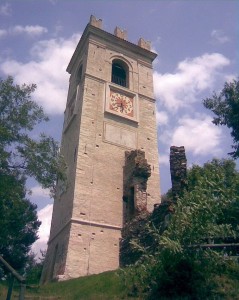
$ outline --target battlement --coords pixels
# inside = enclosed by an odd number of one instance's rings
[[[114,35],[125,40],[127,40],[127,31],[125,30],[120,29],[117,25],[114,31]]]
[[[127,31],[120,28],[121,27],[116,26],[115,30],[114,31],[114,35],[117,36],[117,37],[127,41]],[[100,29],[104,29],[102,27],[103,24],[102,19],[97,19],[95,16],[91,15],[89,24],[96,27]],[[147,41],[141,37],[138,41],[138,46],[144,49],[151,51],[151,42],[149,41]]]
[[[90,16],[90,20],[89,24],[98,28],[102,29],[102,19],[96,19],[96,17],[92,15]]]

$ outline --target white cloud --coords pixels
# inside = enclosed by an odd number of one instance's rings
[[[47,113],[52,114],[58,114],[64,112],[68,85],[69,76],[66,72],[66,67],[69,62],[77,43],[80,38],[80,34],[74,34],[68,39],[57,39],[43,40],[35,43],[30,52],[33,60],[24,63],[14,60],[7,60],[0,65],[0,69],[7,75],[12,75],[17,83],[37,83],[37,89],[33,95],[34,99],[44,108]]]
[[[237,80],[238,76],[237,74],[227,74],[229,75],[225,75],[225,81],[228,82],[232,82],[233,80]]]
[[[59,33],[63,30],[63,26],[59,23],[56,25],[55,24],[54,32],[54,36],[58,36]]]
[[[0,29],[0,38],[7,35],[7,30],[3,29]]]
[[[30,25],[25,26],[17,25],[10,29],[11,34],[12,33],[17,34],[26,34],[33,37],[34,36],[38,36],[44,33],[46,33],[48,32],[47,28],[37,25],[34,26]]]
[[[221,30],[212,30],[211,35],[211,36],[213,40],[213,42],[218,42],[216,43],[222,44],[226,43],[230,41],[230,38],[224,34],[225,33]]]
[[[40,187],[42,186],[35,186],[31,188],[32,196],[35,197],[42,197],[47,198],[51,197],[49,195],[50,192],[49,189],[44,189]]]
[[[39,234],[39,238],[32,246],[32,250],[36,255],[36,257],[41,257],[41,255],[40,250],[44,251],[47,247],[47,243],[49,238],[51,222],[53,206],[51,203],[51,205],[49,204],[39,211],[38,212],[38,218],[42,223],[39,229],[38,236]]]
[[[179,125],[173,132],[171,141],[171,145],[179,146],[184,145],[187,152],[190,151],[193,155],[202,156],[207,155],[211,153],[216,156],[221,153],[220,145],[222,136],[222,129],[212,124],[212,118],[206,115],[200,115],[195,118],[192,118],[187,116],[179,120]]]
[[[159,152],[159,164],[160,166],[165,165],[169,165],[169,154],[160,154]]]
[[[31,37],[38,37],[43,34],[48,32],[47,28],[37,25],[29,25],[25,26],[17,25],[16,26],[6,29],[0,29],[0,37],[2,37],[6,35],[14,35],[25,34]]]
[[[230,60],[221,54],[217,53],[210,54],[206,54],[192,59],[186,59],[178,64],[177,68],[175,73],[171,74],[170,73],[162,74],[154,71],[154,84],[156,97],[168,110],[176,112],[180,108],[189,106],[191,104],[197,101],[200,94],[207,89],[211,88],[218,78],[223,75],[219,71],[224,67],[230,64]]]
[[[159,138],[160,144],[164,144],[168,146],[169,146],[171,142],[171,138],[173,133],[172,129],[164,128],[162,129],[164,130],[160,130],[161,128],[162,127],[158,126]]]
[[[157,111],[156,114],[157,125],[159,126],[162,125],[166,125],[168,122],[168,114],[164,111]]]
[[[11,7],[9,3],[6,3],[0,6],[0,15],[5,16],[10,16],[11,14]]]

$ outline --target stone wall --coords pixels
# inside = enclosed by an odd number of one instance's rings
[[[170,167],[172,186],[172,193],[173,201],[176,202],[177,198],[178,197],[182,195],[184,189],[187,188],[187,162],[185,152],[185,148],[182,146],[178,147],[174,146],[170,146]]]
[[[146,247],[152,251],[154,247],[157,247],[157,243],[151,233],[149,228],[155,227],[162,233],[166,228],[170,219],[170,215],[172,214],[174,210],[173,203],[170,201],[166,201],[166,202],[156,205],[154,211],[150,213],[146,211],[143,212],[139,215],[126,224],[122,230],[122,237],[120,245],[120,266],[123,267],[128,265],[133,264],[141,257],[142,253],[139,249],[135,248],[131,241],[136,240],[141,246]]]
[[[151,168],[146,159],[145,158],[145,152],[140,150],[135,150],[131,151],[125,151],[125,164],[123,172],[123,192],[124,208],[123,217],[124,223],[128,222],[135,217],[147,211],[147,181],[151,174]]]
[[[146,249],[153,252],[155,247],[157,247],[157,242],[151,232],[151,230],[156,227],[159,233],[163,233],[169,224],[171,215],[174,211],[174,207],[178,197],[182,195],[185,188],[187,188],[187,170],[185,150],[183,146],[179,147],[173,146],[170,149],[170,167],[172,183],[172,197],[159,204],[155,204],[153,212],[151,213],[144,209],[138,211],[125,225],[122,230],[122,237],[120,245],[120,265],[123,267],[134,263],[141,257],[142,253],[138,248],[134,246],[134,240]],[[124,177],[127,181],[126,188],[134,179],[133,175],[136,168],[135,162],[139,161],[138,166],[140,171],[134,173],[142,175],[142,177],[136,178],[136,182],[142,180],[145,193],[147,194],[147,180],[150,169],[146,162],[144,160],[144,154],[139,152],[139,158],[137,161],[137,153],[132,152],[128,154],[128,162],[126,161],[125,173],[130,175]]]

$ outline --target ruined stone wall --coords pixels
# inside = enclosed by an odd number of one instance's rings
[[[122,230],[122,237],[120,245],[120,266],[124,267],[128,265],[133,264],[141,257],[142,253],[130,243],[135,239],[142,246],[149,249],[153,250],[154,247],[157,247],[157,243],[151,233],[149,229],[155,227],[159,229],[159,233],[164,231],[166,228],[170,219],[170,215],[174,212],[173,203],[170,201],[166,201],[166,202],[156,205],[154,211],[151,213],[145,211],[140,214],[133,219],[124,226]]]
[[[124,206],[123,217],[124,223],[126,223],[135,217],[142,213],[147,211],[147,183],[148,179],[151,175],[151,168],[150,166],[145,158],[145,152],[141,150],[135,150],[131,151],[125,151],[125,164],[123,174],[123,194]]]
[[[146,210],[142,210],[127,222],[122,229],[122,237],[120,245],[120,265],[123,267],[134,263],[140,258],[142,254],[131,242],[135,239],[141,246],[146,248],[153,252],[155,247],[157,247],[157,243],[149,229],[157,228],[160,235],[167,227],[170,221],[170,217],[173,212],[178,197],[182,195],[184,190],[187,188],[187,162],[184,147],[180,147],[172,146],[170,149],[170,167],[172,183],[172,199],[168,199],[161,203],[154,205],[154,209],[152,213],[150,213]],[[131,175],[125,178],[129,184],[132,180],[132,174],[134,174],[135,166],[134,159],[138,156],[132,151],[129,156],[129,160],[125,168],[126,173]],[[143,159],[143,153],[140,153],[139,157],[139,168],[143,172],[139,171],[138,173],[143,175],[145,191],[147,191],[147,164]],[[140,164],[141,160],[143,164]]]
[[[184,189],[187,188],[187,162],[185,153],[185,149],[182,145],[181,147],[171,146],[170,149],[170,167],[172,186],[172,191],[173,201],[177,202],[176,201],[178,197],[182,195]]]

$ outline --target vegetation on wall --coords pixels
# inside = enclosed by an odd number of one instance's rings
[[[215,277],[227,270],[236,268],[233,261],[228,259],[228,253],[223,247],[218,250],[207,246],[213,242],[221,243],[230,240],[235,241],[239,235],[238,221],[230,212],[239,210],[239,196],[238,192],[239,184],[239,174],[235,169],[235,163],[230,160],[214,160],[202,167],[198,166],[193,166],[188,175],[189,184],[189,188],[174,206],[174,212],[171,216],[166,229],[163,233],[150,222],[146,225],[149,235],[153,236],[155,241],[152,248],[149,246],[139,244],[137,238],[133,243],[135,247],[141,250],[142,255],[135,265],[130,266],[124,275],[128,284],[129,289],[142,296],[146,299],[155,299],[159,297],[204,297],[205,299],[211,295],[216,286]]]
[[[144,235],[153,237],[154,242],[148,243],[140,236],[130,242],[136,253],[142,252],[136,263],[123,271],[123,278],[132,295],[137,295],[145,299],[211,299],[220,298],[236,299],[237,294],[234,283],[238,284],[239,267],[238,262],[238,248],[236,244],[239,240],[239,173],[233,160],[223,159],[215,159],[201,166],[194,165],[188,172],[187,181],[187,188],[173,205],[173,213],[167,214],[165,221],[165,229],[162,233],[162,226],[155,226],[155,222],[149,219],[144,228]],[[212,122],[216,125],[225,125],[231,129],[231,133],[234,143],[233,147],[234,151],[229,154],[234,158],[239,157],[238,147],[239,137],[239,81],[234,81],[230,83],[226,83],[220,95],[214,94],[212,98],[204,99],[204,105],[213,111],[216,116]],[[169,201],[172,195],[170,190],[163,199]],[[233,243],[235,247],[227,247]],[[230,296],[226,295],[230,289]]]
[[[128,296],[151,299],[236,299],[238,292],[238,281],[239,273],[237,248],[215,247],[216,244],[239,243],[239,173],[236,169],[235,161],[228,159],[214,159],[202,166],[194,165],[188,170],[187,187],[182,196],[178,198],[177,203],[171,203],[164,208],[167,219],[160,219],[157,224],[155,214],[147,220],[143,219],[143,227],[138,230],[143,232],[147,238],[137,237],[130,243],[137,253],[136,262],[122,271],[123,278]],[[35,85],[15,86],[11,77],[5,80],[0,80],[0,210],[3,216],[0,221],[0,254],[18,270],[22,269],[28,263],[28,269],[34,271],[29,276],[29,280],[34,283],[39,276],[42,264],[36,264],[33,257],[28,255],[31,244],[37,239],[37,230],[41,222],[37,221],[36,207],[27,199],[26,178],[33,175],[43,187],[51,188],[53,194],[57,178],[64,179],[64,165],[62,158],[58,156],[58,145],[52,138],[42,134],[37,141],[32,139],[30,134],[36,124],[48,120],[42,109],[31,100],[31,93],[36,89]],[[238,80],[231,83],[226,83],[223,90],[220,94],[204,100],[204,105],[216,115],[213,122],[217,125],[225,125],[231,128],[234,143],[231,157],[238,158],[239,125]],[[171,196],[171,191],[163,198],[166,202]],[[50,294],[54,289],[53,284],[45,294]],[[69,289],[67,299],[71,299],[72,289]],[[56,291],[68,283],[58,284]],[[102,284],[102,296],[107,288]],[[108,298],[115,296],[115,290]],[[86,294],[92,288],[88,286]],[[124,291],[122,298],[127,298]],[[74,289],[76,298],[78,292]],[[108,280],[112,278],[110,272]]]

